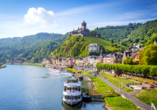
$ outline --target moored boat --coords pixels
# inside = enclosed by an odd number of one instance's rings
[[[73,76],[71,78],[70,76],[64,84],[63,97],[63,99],[62,100],[66,103],[70,105],[74,105],[82,101],[81,90],[81,83],[78,79]]]
[[[60,70],[58,69],[49,68],[49,72],[55,72],[60,73]]]

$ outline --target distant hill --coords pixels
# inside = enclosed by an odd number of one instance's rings
[[[101,34],[101,37],[107,40],[111,41],[113,38],[114,42],[119,43],[124,39],[128,37],[127,36],[131,33],[131,31],[135,30],[141,25],[143,24],[139,23],[135,24],[133,23],[129,23],[128,25],[118,26],[109,26],[98,28],[95,29],[96,32]]]
[[[6,59],[10,59],[21,58],[26,60],[24,61],[29,61],[32,57],[35,58],[37,58],[39,62],[43,59],[41,58],[47,57],[49,56],[51,52],[62,44],[68,35],[68,33],[64,35],[60,34],[39,33],[35,35],[26,36],[21,38],[19,41],[15,42],[8,43],[1,45],[0,46],[0,62],[5,62]]]
[[[136,43],[141,43],[145,45],[147,42],[149,38],[148,37],[147,32],[154,27],[154,28],[157,27],[157,20],[151,20],[153,21],[148,21],[145,23],[144,24],[140,23],[129,23],[128,25],[120,26],[109,26],[98,28],[95,29],[96,32],[101,34],[101,37],[109,41],[111,41],[113,38],[114,42],[127,46],[133,45],[131,44]]]
[[[135,30],[131,31],[131,32],[127,37],[127,38],[123,40],[123,42],[134,43],[141,43],[145,45],[150,38],[153,33],[157,33],[157,31],[154,29],[157,28],[157,20],[152,20],[154,21],[148,21],[140,26]]]
[[[100,44],[100,47],[102,51],[102,53],[109,53],[116,52],[120,51],[119,52],[126,48],[127,47],[115,44],[112,45],[111,42],[109,42],[103,39],[94,37],[88,37],[72,36],[70,37],[68,36],[65,42],[58,48],[54,51],[52,57],[58,56],[65,57],[85,57],[89,55],[91,53],[88,53],[88,45],[92,43],[96,43]]]
[[[20,40],[22,38],[20,37],[16,37],[12,38],[4,38],[0,39],[0,45],[6,44],[9,43],[16,42]]]

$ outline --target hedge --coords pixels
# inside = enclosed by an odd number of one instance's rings
[[[96,67],[100,69],[112,70],[116,70],[119,69],[123,71],[124,72],[128,73],[143,74],[144,76],[148,76],[149,75],[153,77],[153,76],[157,76],[157,66],[153,65],[133,65],[119,64],[109,64],[97,63]]]

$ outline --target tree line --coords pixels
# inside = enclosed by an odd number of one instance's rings
[[[141,74],[141,76],[143,75],[145,77],[152,76],[152,78],[155,76],[157,76],[157,66],[153,65],[132,65],[118,64],[109,64],[97,63],[96,67],[100,69],[111,70],[120,70],[125,73],[131,73],[131,74],[135,73],[137,76],[137,74]]]

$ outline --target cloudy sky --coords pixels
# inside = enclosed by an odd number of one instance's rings
[[[149,20],[152,20],[157,19],[157,0],[0,0],[0,38],[15,37],[22,37],[26,35],[37,34],[35,33],[41,32],[56,33],[60,33],[64,34],[67,32],[71,31],[80,27],[82,22],[85,21],[87,22],[87,27],[91,30],[95,29],[97,27],[102,27],[110,25],[123,25],[127,24],[131,22],[141,22],[143,23]]]

